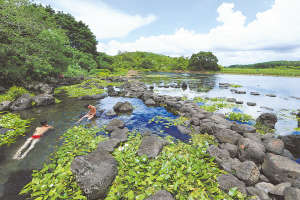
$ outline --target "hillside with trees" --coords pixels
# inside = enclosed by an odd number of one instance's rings
[[[187,57],[171,57],[163,55],[146,52],[123,52],[113,57],[101,52],[97,52],[97,41],[95,36],[89,28],[84,22],[76,20],[72,15],[54,11],[50,6],[43,7],[42,5],[33,4],[28,0],[0,0],[0,16],[1,20],[0,27],[0,83],[9,85],[13,84],[17,84],[21,85],[23,82],[35,80],[45,80],[50,77],[67,76],[83,76],[100,71],[104,69],[114,72],[119,71],[127,71],[131,69],[145,71],[152,71],[195,70],[199,71],[206,70],[218,70],[218,59],[210,52],[201,52],[194,54],[190,59]]]

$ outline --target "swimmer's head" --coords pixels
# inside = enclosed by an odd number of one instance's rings
[[[84,107],[87,108],[91,105],[89,104],[85,104]]]
[[[46,120],[45,121],[41,121],[40,123],[42,126],[46,126],[48,124]]]

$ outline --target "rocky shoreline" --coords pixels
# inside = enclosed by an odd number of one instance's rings
[[[295,200],[300,199],[300,165],[293,160],[295,152],[291,152],[285,147],[286,143],[286,139],[282,139],[276,138],[274,134],[270,133],[263,135],[256,133],[256,129],[251,126],[228,121],[223,114],[214,114],[201,109],[199,106],[191,101],[184,101],[179,97],[174,97],[156,94],[143,83],[136,81],[126,81],[124,85],[117,91],[111,86],[107,91],[109,96],[118,96],[142,99],[147,106],[165,106],[169,111],[188,118],[184,125],[180,125],[177,127],[182,133],[195,134],[202,134],[206,133],[214,136],[220,145],[213,145],[208,148],[208,152],[215,160],[219,167],[229,173],[217,177],[221,189],[227,192],[231,187],[237,187],[239,191],[250,196],[254,196],[258,199],[266,200],[271,199],[278,199]],[[102,199],[105,195],[116,175],[117,164],[111,154],[116,147],[122,142],[126,142],[128,130],[122,121],[114,119],[107,125],[107,131],[111,133],[109,140],[100,143],[97,150],[85,156],[80,156],[75,158],[71,166],[71,170],[75,174],[77,182],[89,199]],[[157,156],[166,143],[163,139],[152,135],[144,135],[140,149],[138,154],[145,154],[150,158]],[[263,114],[257,120],[272,129],[278,119],[272,114]],[[173,199],[167,191],[161,191],[148,199]],[[116,105],[119,110],[120,105]]]

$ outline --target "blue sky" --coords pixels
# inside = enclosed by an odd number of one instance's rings
[[[83,1],[77,0],[39,0],[42,4],[46,5],[50,4],[53,8],[72,14],[75,18],[88,24],[96,36],[99,43],[98,50],[114,55],[120,51],[148,51],[173,56],[188,56],[199,51],[211,51],[217,55],[220,64],[224,65],[253,63],[274,60],[300,60],[300,15],[296,15],[300,9],[300,0],[294,0],[185,0],[153,0],[149,1],[141,0],[87,0]]]

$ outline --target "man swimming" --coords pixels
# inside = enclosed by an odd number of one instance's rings
[[[89,110],[90,111],[76,122],[78,123],[84,119],[85,118],[87,118],[89,120],[95,117],[96,113],[96,107],[89,104],[86,104],[84,107],[88,108]]]
[[[19,149],[13,157],[13,159],[23,159],[29,152],[30,151],[34,148],[35,144],[40,141],[40,139],[49,129],[53,129],[53,127],[49,125],[48,125],[47,121],[42,121],[41,123],[40,121],[41,127],[37,127],[35,131],[31,137],[27,139],[23,146]],[[29,145],[29,148],[21,155],[23,150],[28,147]]]

